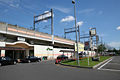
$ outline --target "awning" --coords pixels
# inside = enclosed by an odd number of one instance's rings
[[[25,49],[23,48],[28,49],[34,48],[34,46],[26,42],[18,41],[19,42],[10,43],[6,43],[6,47],[13,47],[17,48],[15,47],[20,48],[21,48]]]
[[[0,50],[25,50],[25,48],[15,47],[0,47]]]
[[[67,52],[76,53],[76,51],[66,50],[61,50],[58,52]]]

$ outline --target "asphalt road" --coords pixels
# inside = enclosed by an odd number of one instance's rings
[[[34,63],[26,63],[14,65],[4,66],[0,67],[0,80],[120,80],[120,72],[111,71],[107,71],[94,69],[90,69],[78,68],[64,67],[59,65],[55,65],[54,62],[55,61],[42,61],[44,62]]]
[[[103,69],[107,69],[116,70],[120,70],[120,56],[114,56],[112,60],[113,61],[111,61],[103,67],[101,68]]]

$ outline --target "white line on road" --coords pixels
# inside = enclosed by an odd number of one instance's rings
[[[100,69],[110,62],[110,60],[111,62],[113,58],[111,59],[107,62],[98,68],[99,69]]]
[[[120,70],[110,69],[100,69],[98,70],[102,70],[113,71],[120,71]]]

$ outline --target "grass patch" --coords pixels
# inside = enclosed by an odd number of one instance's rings
[[[109,56],[100,56],[100,61],[92,61],[92,58],[90,56],[89,61],[89,66],[88,63],[88,58],[86,58],[79,60],[80,64],[80,66],[87,67],[92,67],[97,64],[111,57]],[[62,61],[63,64],[71,65],[75,65],[78,66],[77,61]]]

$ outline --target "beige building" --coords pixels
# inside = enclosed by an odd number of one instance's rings
[[[55,58],[59,55],[63,54],[64,53],[59,51],[62,50],[74,51],[75,43],[75,41],[54,36],[54,46],[52,43],[52,36],[49,34],[44,33],[35,31],[34,30],[30,30],[26,28],[20,27],[16,25],[7,24],[7,23],[0,22],[0,56],[8,56],[12,58],[24,58],[26,56],[36,56],[40,57],[47,56],[49,58]],[[70,52],[65,52],[64,54],[70,57],[71,56],[75,55],[74,54]]]

